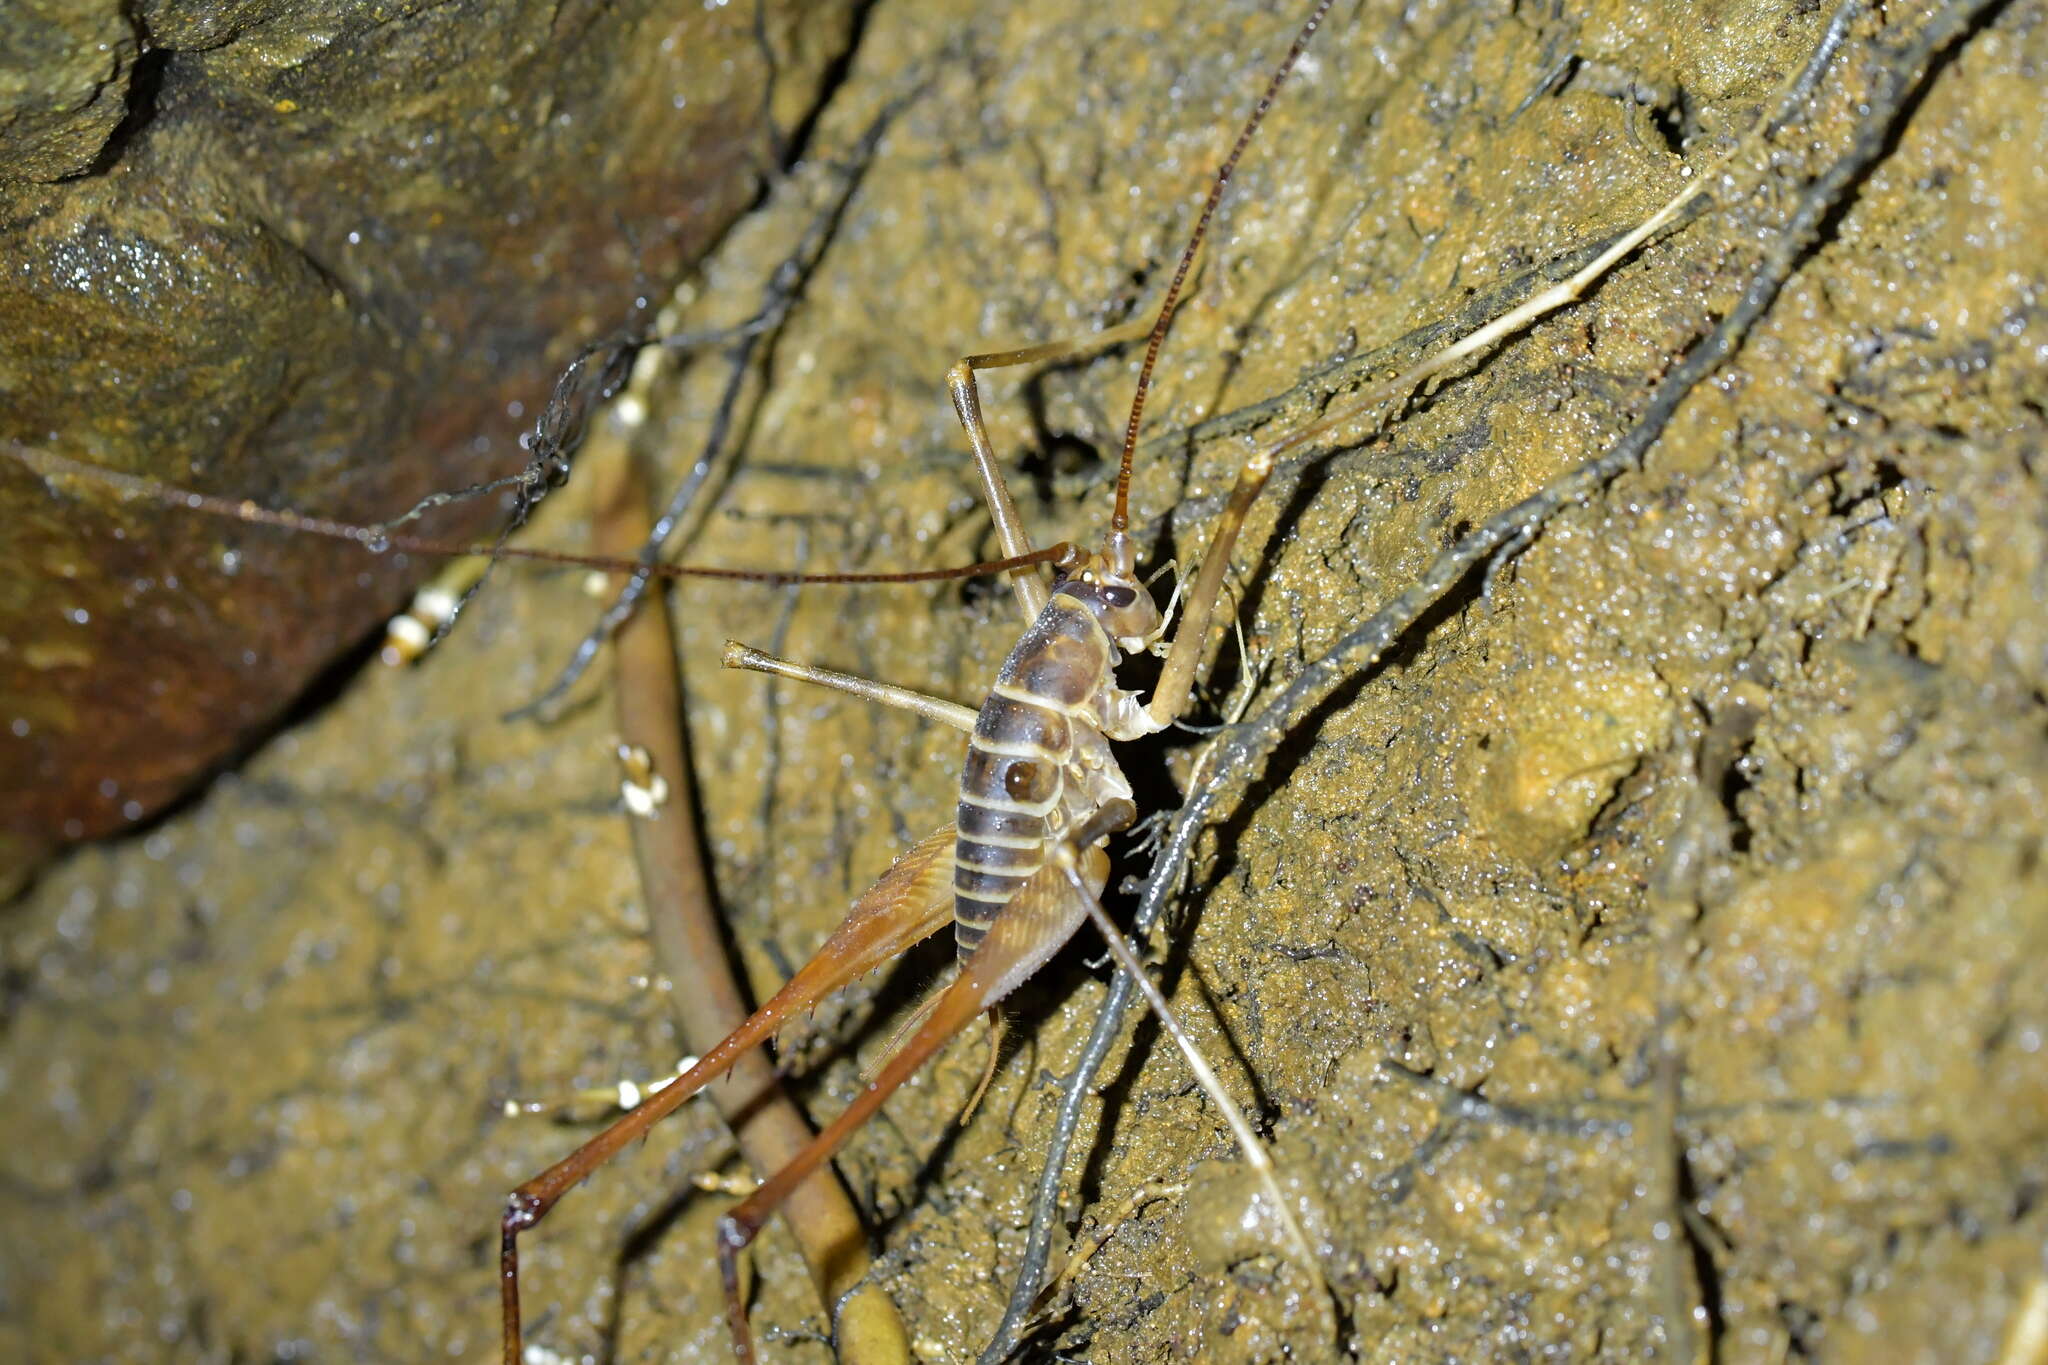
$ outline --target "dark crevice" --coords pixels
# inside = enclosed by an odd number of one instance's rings
[[[1688,126],[1692,121],[1687,108],[1687,101],[1683,89],[1675,90],[1669,101],[1651,102],[1646,105],[1650,125],[1657,133],[1666,150],[1676,157],[1682,157],[1686,147]]]
[[[1107,460],[1102,449],[1079,433],[1062,430],[1053,421],[1047,383],[1056,374],[1078,368],[1097,359],[1093,353],[1064,359],[1039,367],[1027,377],[1020,387],[1033,433],[1033,445],[1024,452],[1017,466],[1042,504],[1054,505],[1062,487],[1073,486],[1076,480],[1087,480],[1086,487],[1114,472],[1115,465]]]
[[[810,146],[821,118],[847,80],[855,60],[862,48],[868,26],[877,0],[866,0],[856,6],[849,19],[846,40],[840,51],[828,61],[820,74],[815,95],[788,135],[776,149],[780,170],[789,171],[803,158]],[[764,196],[752,206],[749,213],[760,208],[766,200]]]
[[[1698,110],[1681,86],[1643,79],[1638,72],[1601,61],[1574,55],[1566,66],[1546,79],[1555,91],[1573,87],[1642,108],[1652,131],[1672,155],[1682,157],[1689,139],[1699,132]],[[1623,116],[1633,124],[1635,114],[1625,111]],[[1629,136],[1638,137],[1632,125]]]
[[[1822,1350],[1826,1327],[1820,1315],[1805,1305],[1792,1302],[1781,1302],[1778,1306],[1778,1318],[1789,1339],[1787,1344],[1790,1358],[1802,1360],[1818,1359]]]
[[[1689,1256],[1693,1277],[1698,1290],[1700,1309],[1704,1317],[1702,1329],[1705,1340],[1705,1356],[1708,1361],[1721,1360],[1721,1347],[1726,1331],[1722,1285],[1709,1240],[1690,1218],[1680,1218],[1683,1253]],[[1702,1207],[1704,1197],[1689,1160],[1681,1159],[1677,1164],[1679,1208],[1689,1210]]]
[[[126,108],[123,118],[114,128],[89,166],[68,180],[82,180],[104,175],[116,166],[156,119],[171,55],[171,50],[145,48],[129,71],[124,99]]]
[[[1718,790],[1714,793],[1725,813],[1729,853],[1739,856],[1746,854],[1751,847],[1754,831],[1741,812],[1740,798],[1754,786],[1738,758],[1736,762],[1729,763],[1721,774]]]

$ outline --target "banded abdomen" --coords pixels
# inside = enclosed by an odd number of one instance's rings
[[[1017,890],[1045,862],[1047,841],[1090,816],[1102,800],[1105,776],[1112,791],[1128,792],[1100,730],[1098,696],[1110,683],[1119,654],[1088,605],[1075,594],[1057,591],[1005,662],[977,718],[961,779],[955,852],[955,931],[958,957],[964,961]]]

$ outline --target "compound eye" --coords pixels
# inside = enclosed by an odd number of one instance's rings
[[[1105,585],[1100,590],[1101,599],[1109,608],[1121,610],[1133,606],[1137,596],[1135,589],[1120,585]]]

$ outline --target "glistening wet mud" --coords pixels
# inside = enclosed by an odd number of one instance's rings
[[[1151,1025],[1135,1020],[1088,1116],[1068,1224],[1084,1232],[1151,1181],[1190,1187],[1140,1205],[1057,1295],[1028,1351],[1105,1361],[1644,1359],[1679,1302],[1722,1360],[2000,1360],[2018,1305],[2043,1274],[2048,898],[2044,891],[2044,427],[2042,7],[1998,6],[1947,54],[1739,353],[1692,394],[1644,462],[1438,605],[1392,656],[1310,717],[1205,840],[1164,956],[1171,994],[1239,1097],[1263,1114],[1338,1301],[1338,1341],[1320,1335],[1309,1280],[1244,1213],[1245,1179],[1223,1127]],[[545,729],[494,719],[542,689],[590,618],[576,573],[502,580],[451,642],[416,672],[372,674],[144,840],[73,857],[7,918],[5,1334],[27,1358],[444,1357],[494,1349],[496,1212],[503,1192],[585,1131],[499,1113],[499,1103],[659,1072],[674,1054],[620,814],[602,679]],[[818,135],[820,153],[692,281],[679,326],[741,319],[849,166],[833,162],[885,103],[907,96],[739,406],[733,470],[687,559],[787,567],[920,567],[984,557],[990,541],[939,378],[961,352],[1090,331],[1149,306],[1215,162],[1296,19],[1258,9],[1141,18],[1072,7],[879,7]],[[1342,8],[1245,161],[1196,296],[1172,333],[1134,499],[1149,559],[1192,562],[1238,462],[1446,319],[1628,227],[1727,153],[1816,46],[1829,14],[1786,5],[1644,11],[1602,3],[1543,18],[1461,8]],[[1234,576],[1249,661],[1219,632],[1206,720],[1249,684],[1254,708],[1474,524],[1611,446],[1679,355],[1725,313],[1806,183],[1847,144],[1884,64],[1923,17],[1857,18],[1819,90],[1704,214],[1639,252],[1594,292],[1416,399],[1381,438],[1331,441],[1290,462],[1257,510]],[[726,636],[965,700],[982,690],[1018,628],[1006,595],[978,587],[682,590],[674,597],[709,839],[738,957],[764,995],[900,847],[950,817],[958,740],[899,714],[715,668]],[[1084,943],[1017,999],[1009,1048],[982,1107],[954,1127],[984,1063],[971,1038],[902,1092],[840,1159],[923,1359],[969,1359],[1001,1315],[1054,1103],[1107,978]],[[567,1201],[527,1244],[530,1339],[569,1358],[721,1359],[710,1196],[687,1179],[728,1159],[717,1119],[695,1106]],[[1035,533],[1097,536],[1133,358],[1122,353],[988,383],[988,412]],[[789,1052],[814,1115],[835,1113],[944,957],[927,954],[823,1009]],[[825,1360],[819,1307],[784,1235],[761,1240],[753,1318],[771,1359]],[[647,440],[679,470],[697,457],[727,373],[714,354],[651,390]],[[1765,706],[1727,775],[1700,793],[1693,754],[1737,685]],[[1131,756],[1141,791],[1169,808],[1204,739],[1187,734]],[[1669,867],[1704,820],[1727,839],[1674,898]],[[534,539],[576,539],[574,483]],[[1660,1056],[1675,1057],[1676,1106],[1660,1109]]]

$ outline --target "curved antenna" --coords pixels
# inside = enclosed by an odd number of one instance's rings
[[[392,551],[444,557],[484,556],[673,579],[694,578],[771,584],[888,584],[930,582],[989,575],[1038,564],[1069,565],[1079,552],[1065,541],[1020,556],[950,568],[908,571],[813,573],[671,564],[539,548],[448,543],[391,531],[384,526],[366,526],[209,494],[80,461],[16,442],[0,440],[0,450],[46,479],[74,478],[107,487],[124,498],[148,500],[221,518],[356,543],[375,555]]]
[[[1125,532],[1128,519],[1128,493],[1136,443],[1150,382],[1165,335],[1176,310],[1182,288],[1235,168],[1282,87],[1335,0],[1321,0],[1302,26],[1241,129],[1232,148],[1214,177],[1206,200],[1169,285],[1157,319],[1148,338],[1146,353],[1140,370],[1124,438],[1111,527],[1113,534]]]

